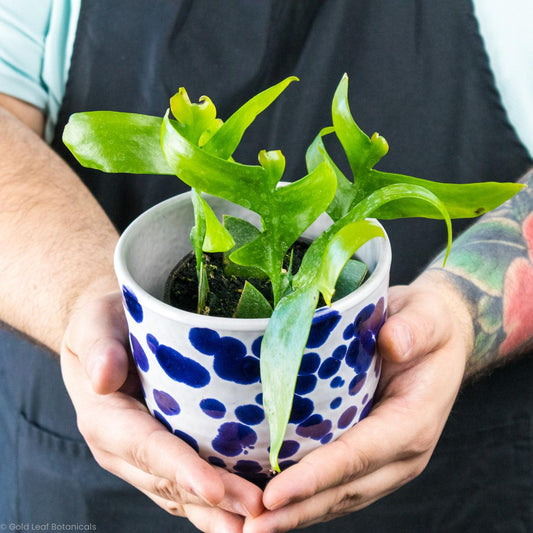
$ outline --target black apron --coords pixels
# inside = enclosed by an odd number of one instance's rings
[[[378,168],[444,181],[516,180],[532,163],[508,122],[493,81],[470,2],[463,0],[434,1],[276,0],[249,1],[165,0],[111,0],[104,2],[83,2],[67,86],[53,147],[76,169],[120,231],[146,208],[185,189],[176,178],[164,176],[111,176],[79,167],[61,143],[61,131],[72,112],[105,109],[163,115],[171,95],[184,85],[193,101],[205,93],[213,99],[222,118],[226,118],[242,101],[291,74],[301,78],[249,129],[236,156],[240,162],[255,163],[260,149],[282,149],[288,160],[284,179],[297,179],[305,174],[304,151],[321,127],[331,124],[329,103],[343,72],[350,74],[350,106],[361,128],[369,133],[377,130],[388,139],[391,149]],[[406,533],[447,532],[533,532],[533,392],[533,360],[524,358],[463,389],[432,459],[423,475],[392,495],[355,514],[305,530],[316,533],[334,530]],[[0,364],[0,420],[5,430],[0,436],[4,459],[0,464],[0,521],[75,523],[94,524],[98,532],[197,531],[185,520],[169,516],[143,495],[98,467],[77,431],[73,410],[62,384],[57,363],[40,348],[3,331]],[[408,283],[446,242],[443,222],[406,220],[386,224],[393,244],[392,283]],[[469,224],[462,221],[453,224],[457,233]]]

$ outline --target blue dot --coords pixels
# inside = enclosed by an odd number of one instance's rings
[[[359,340],[357,337],[351,341],[348,347],[346,357],[346,364],[353,368],[356,366],[359,354],[360,346]]]
[[[197,452],[199,452],[199,447],[197,442],[193,437],[186,433],[180,430],[176,429],[175,431],[174,429],[174,434],[186,443],[191,447]]]
[[[319,369],[318,374],[319,378],[323,379],[327,379],[331,377],[337,373],[339,369],[341,362],[337,359],[332,357],[325,359]]]
[[[264,336],[259,337],[253,341],[251,348],[252,352],[256,357],[260,357],[261,345],[263,337]]]
[[[324,445],[331,441],[333,437],[333,433],[331,432],[329,433],[320,439],[320,443]]]
[[[147,344],[150,350],[155,354],[158,346],[159,344],[158,340],[151,334],[147,334],[146,339]]]
[[[290,414],[289,423],[297,423],[301,422],[306,419],[310,416],[314,409],[314,403],[310,399],[295,395],[293,401],[292,409]]]
[[[299,395],[303,395],[311,393],[315,389],[317,384],[317,380],[316,376],[312,375],[302,375],[297,378],[295,390],[295,393]]]
[[[249,460],[239,460],[234,466],[233,468],[236,472],[244,474],[253,474],[258,473],[262,471],[262,466],[258,462]]]
[[[296,432],[298,435],[316,440],[320,440],[329,433],[332,427],[332,424],[330,420],[324,420],[322,416],[318,414],[314,414],[301,423],[297,428]]]
[[[350,323],[345,329],[343,333],[343,337],[345,340],[349,340],[350,339],[354,336],[355,332],[355,327],[353,323]]]
[[[255,398],[255,402],[260,405],[263,405],[263,393],[258,393]]]
[[[139,342],[134,335],[130,333],[130,339],[132,350],[132,355],[137,365],[143,372],[147,372],[149,368],[149,362],[145,353],[142,347]]]
[[[155,389],[153,391],[153,396],[156,403],[163,413],[170,416],[180,414],[180,407],[177,401],[169,394],[163,391]]]
[[[338,425],[339,429],[345,429],[351,424],[355,417],[357,412],[357,406],[351,406],[343,412],[338,421]]]
[[[226,464],[221,458],[214,456],[209,456],[207,460],[209,463],[215,466],[218,466],[222,468],[226,468]]]
[[[156,357],[160,365],[167,375],[174,380],[185,384],[195,388],[201,388],[207,385],[210,381],[210,374],[204,367],[197,362],[180,354],[179,352],[165,345],[159,345],[156,351]]]
[[[290,460],[285,460],[287,461],[283,461],[279,462],[279,466],[281,471],[283,471],[289,468],[297,463],[296,461]]]
[[[127,310],[134,321],[138,323],[142,322],[143,318],[143,309],[136,296],[130,289],[123,285],[122,292]]]
[[[255,425],[260,423],[264,420],[265,416],[264,411],[261,407],[251,404],[247,405],[240,406],[235,409],[235,414],[239,421],[249,425]]]
[[[200,403],[200,407],[205,414],[212,418],[219,419],[224,417],[226,413],[226,408],[223,403],[215,399],[203,399]]]
[[[339,388],[343,387],[345,383],[344,379],[339,376],[337,376],[331,381],[330,386],[332,388]]]
[[[319,354],[312,352],[310,352],[303,355],[300,366],[299,370],[299,374],[302,375],[308,374],[312,374],[317,371],[320,365],[321,360]]]
[[[161,423],[170,431],[172,431],[172,427],[171,426],[168,422],[163,416],[163,415],[156,410],[153,410],[153,416]]]
[[[330,406],[331,409],[336,409],[340,406],[342,402],[342,398],[340,397],[336,397],[335,399],[331,401]]]
[[[366,379],[366,375],[367,374],[363,373],[361,374],[357,374],[351,381],[349,385],[349,394],[353,396],[354,395],[355,395],[362,389]]]
[[[356,330],[359,330],[363,323],[371,317],[375,309],[375,304],[371,303],[372,304],[369,304],[361,310],[355,319],[354,323]]]
[[[217,350],[220,337],[217,332],[208,328],[191,328],[189,332],[189,340],[194,347],[203,354],[209,355],[213,355]]]
[[[279,459],[285,459],[294,455],[299,451],[300,445],[297,441],[291,440],[287,440],[283,442],[278,455]]]
[[[246,347],[242,342],[235,338],[227,336],[220,339],[217,349],[214,355],[213,369],[219,377],[225,380],[241,384],[249,384],[258,382],[260,378],[259,360],[254,357],[246,355]]]
[[[359,420],[361,420],[365,418],[369,413],[372,407],[373,402],[371,401],[367,403],[362,410],[361,413]]]
[[[241,454],[245,449],[253,446],[257,440],[257,435],[253,429],[248,426],[238,423],[230,422],[224,424],[219,428],[217,437],[212,442],[213,449],[222,455],[232,457]]]
[[[340,320],[340,314],[336,311],[325,308],[325,311],[318,310],[313,319],[312,324],[307,343],[307,348],[315,348],[324,344],[329,336]]]
[[[347,350],[347,349],[346,345],[341,345],[336,348],[335,349],[332,354],[332,357],[339,360],[343,360],[346,354]]]

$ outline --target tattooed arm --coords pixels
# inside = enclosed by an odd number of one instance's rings
[[[520,180],[529,186],[497,209],[485,215],[455,241],[446,267],[442,269],[442,256],[431,265],[429,270],[443,274],[463,296],[471,314],[473,330],[473,350],[467,362],[467,377],[503,363],[509,359],[533,347],[533,168]]]

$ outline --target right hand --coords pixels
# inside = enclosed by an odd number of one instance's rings
[[[79,429],[100,466],[123,479],[143,492],[162,508],[172,514],[186,517],[203,532],[242,532],[244,517],[258,516],[263,510],[261,490],[247,481],[218,467],[214,467],[199,457],[192,448],[170,432],[150,414],[141,399],[140,384],[127,346],[128,332],[122,305],[120,291],[105,294],[79,306],[73,314],[64,336],[61,351],[61,364],[64,382],[76,410]]]

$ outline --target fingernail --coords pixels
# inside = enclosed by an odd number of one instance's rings
[[[412,347],[412,337],[410,328],[403,324],[396,327],[396,332],[395,336],[396,344],[399,354],[403,357],[407,356]]]

